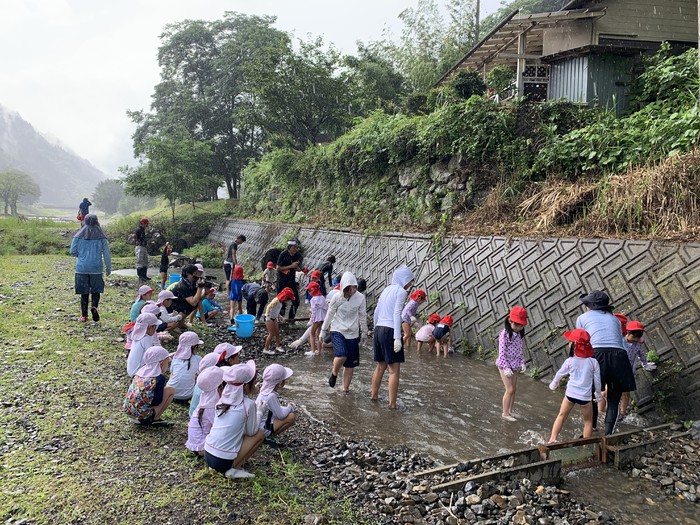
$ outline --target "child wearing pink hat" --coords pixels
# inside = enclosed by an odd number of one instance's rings
[[[225,370],[223,378],[226,384],[216,409],[216,415],[210,431],[205,440],[204,455],[207,465],[230,478],[251,478],[255,476],[241,468],[256,451],[264,439],[264,432],[258,426],[255,402],[247,396],[252,395],[255,390],[256,371],[255,362],[251,360],[246,363],[235,365]]]
[[[174,353],[171,368],[171,377],[167,384],[175,389],[175,401],[188,401],[191,399],[195,385],[195,377],[199,367],[199,364],[202,358],[196,354],[203,342],[195,332],[191,331],[183,332],[179,337],[177,351]]]
[[[592,435],[593,425],[593,413],[591,384],[597,401],[602,399],[600,367],[598,362],[594,357],[594,351],[590,341],[590,335],[586,330],[580,329],[564,332],[564,338],[574,343],[573,356],[566,359],[562,366],[556,374],[549,386],[552,391],[556,390],[563,376],[569,375],[564,400],[563,398],[559,413],[554,423],[548,444],[555,443],[564,424],[570,412],[575,405],[579,405],[584,422],[583,437],[587,438]]]
[[[186,448],[203,457],[205,440],[211,429],[216,415],[216,406],[219,402],[224,373],[224,369],[214,366],[206,369],[200,373],[197,379],[197,386],[201,392],[198,402],[190,419],[188,426],[188,438],[185,444]]]
[[[284,387],[285,383],[293,374],[292,369],[276,364],[271,364],[264,369],[262,386],[256,400],[258,426],[265,432],[265,437],[281,434],[295,423],[296,417],[295,413],[296,409],[295,405],[291,403],[284,407],[280,403],[277,391]]]
[[[173,388],[167,386],[165,374],[168,369],[171,354],[160,346],[153,346],[147,349],[143,357],[143,366],[138,369],[133,377],[123,405],[126,413],[134,422],[144,425],[158,424],[163,413],[172,401],[175,393]]]
[[[157,342],[154,338],[157,327],[160,322],[155,315],[148,313],[142,313],[137,318],[130,334],[131,346],[127,359],[127,372],[131,378],[143,364],[143,358],[146,350],[152,346]]]
[[[418,289],[409,295],[409,300],[402,310],[401,316],[402,322],[403,341],[405,350],[410,350],[411,344],[413,337],[412,328],[417,322],[416,316],[419,306],[428,300],[425,290]]]
[[[134,322],[141,312],[144,305],[152,299],[152,295],[154,290],[148,285],[144,285],[139,288],[137,297],[135,301],[132,305],[130,311],[130,321]]]
[[[517,376],[513,373],[519,371],[526,372],[523,343],[527,321],[527,312],[521,305],[512,308],[504,323],[504,328],[499,335],[498,350],[499,354],[496,362],[505,390],[502,402],[502,418],[511,422],[517,420],[512,412],[517,383]]]
[[[434,313],[429,316],[427,323],[418,330],[416,334],[417,350],[419,353],[423,344],[429,344],[429,353],[431,353],[435,346],[435,338],[433,334],[436,325],[440,322],[441,318],[439,314]]]
[[[319,355],[322,347],[319,337],[320,331],[327,313],[329,306],[325,298],[322,294],[319,281],[311,281],[306,288],[311,297],[310,302],[310,315],[311,331],[309,337],[311,350],[304,354],[308,356],[314,356]]]
[[[210,353],[203,356],[199,364],[198,371],[198,375],[208,368],[218,366],[220,356],[217,352],[217,349],[222,345],[218,345],[213,352]],[[198,385],[195,384],[191,400],[190,399],[189,416],[191,417],[199,401],[201,395],[201,391]]]

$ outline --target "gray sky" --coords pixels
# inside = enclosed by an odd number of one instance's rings
[[[357,0],[351,1],[283,0],[4,0],[0,4],[0,104],[19,113],[39,131],[55,137],[110,176],[117,176],[117,166],[133,163],[131,137],[134,127],[126,115],[126,109],[149,109],[151,92],[159,80],[159,72],[156,58],[160,33],[166,24],[187,19],[217,20],[226,11],[278,16],[277,28],[305,38],[309,34],[322,36],[345,53],[354,53],[356,40],[369,41],[378,39],[387,25],[397,34],[401,28],[397,16],[403,9],[417,5],[417,0]],[[500,0],[482,0],[482,17],[496,10]]]

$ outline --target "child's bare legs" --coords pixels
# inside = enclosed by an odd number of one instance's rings
[[[371,400],[378,401],[378,394],[379,390],[383,377],[384,373],[387,368],[387,362],[378,362],[373,373],[371,384]]]
[[[388,388],[389,402],[389,409],[397,409],[397,400],[399,383],[400,375],[400,363],[392,363],[387,365],[389,370]]]
[[[342,381],[343,385],[343,390],[345,393],[349,392],[350,385],[354,372],[354,368],[350,367],[351,368],[344,368]]]
[[[273,337],[276,341],[277,347],[281,347],[279,332],[279,328],[277,319],[264,321],[268,331],[268,335],[265,341],[264,350],[269,350]]]
[[[235,302],[232,300],[230,300],[229,303],[229,316],[230,320],[233,320],[234,318],[234,312]]]
[[[242,306],[242,301],[236,301],[238,312],[239,315],[242,315],[243,311]]]
[[[417,340],[417,352],[420,352],[421,348],[422,348],[423,342]]]
[[[451,338],[449,334],[447,336],[447,342],[442,344],[442,345],[444,348],[444,353],[443,357],[446,358],[448,357],[448,353],[450,348],[451,348]]]
[[[273,431],[271,435],[275,436],[280,434],[295,424],[296,416],[295,412],[290,412],[284,419],[280,420],[276,420],[273,424]]]
[[[583,438],[587,438],[592,436],[593,426],[592,418],[593,416],[593,401],[585,405],[581,405],[581,411],[584,422],[583,434]]]
[[[436,340],[433,338],[432,338],[429,344],[429,353],[432,353],[435,348],[436,344]]]
[[[436,338],[434,346],[436,350],[436,357],[439,357],[441,352],[441,344],[440,340],[437,340]]]
[[[216,316],[218,315],[219,311],[215,309],[206,314],[207,323],[208,322],[213,321]]]
[[[599,413],[603,413],[604,414],[607,410],[607,384],[603,390],[602,389],[601,396],[601,400],[598,404],[598,409]]]
[[[559,413],[553,425],[550,437],[548,443],[554,443],[558,438],[558,436],[574,404],[565,397],[564,397],[561,404]],[[589,402],[589,423],[592,425],[592,408]],[[592,432],[592,426],[588,430]]]
[[[403,321],[401,325],[402,329],[403,337],[404,350],[408,351],[410,350],[412,338],[412,333],[411,324],[404,322]]]
[[[628,392],[623,392],[621,398],[619,414],[620,417],[625,417],[627,414],[628,409],[630,400],[630,393]]]
[[[321,350],[321,342],[319,336],[323,322],[316,322],[312,325],[309,337],[311,346],[311,350],[318,355]]]
[[[516,391],[517,381],[517,376],[514,372],[510,377],[506,376],[503,370],[499,368],[500,375],[505,388],[505,392],[502,399],[502,417],[512,417],[512,408],[514,403],[514,399]]]
[[[175,387],[166,386],[164,388],[162,402],[158,405],[153,408],[154,412],[153,417],[154,421],[159,420],[161,416],[174,399],[175,391]]]
[[[165,289],[167,278],[167,272],[160,272],[161,284],[161,289]]]
[[[259,429],[257,433],[251,436],[244,436],[238,454],[233,463],[233,468],[238,469],[255,453],[263,441],[265,436],[263,430]]]

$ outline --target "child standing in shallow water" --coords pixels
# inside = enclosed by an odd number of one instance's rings
[[[412,339],[412,327],[416,322],[416,316],[419,306],[426,301],[427,297],[425,291],[419,289],[410,294],[409,299],[401,314],[402,322],[402,328],[404,348],[406,350],[410,350]]]
[[[523,341],[525,334],[524,329],[527,323],[527,313],[524,308],[517,306],[512,308],[508,316],[505,320],[505,326],[499,336],[499,354],[496,364],[505,388],[505,392],[502,401],[502,418],[508,421],[516,421],[512,411],[517,383],[517,375],[514,375],[519,371],[525,372],[525,361],[523,347]]]
[[[592,436],[593,422],[593,411],[591,399],[591,384],[594,385],[595,398],[598,402],[601,398],[601,388],[600,367],[595,357],[588,332],[582,329],[575,329],[564,334],[565,338],[574,343],[574,357],[569,357],[564,363],[553,379],[549,386],[551,390],[555,390],[563,376],[569,375],[565,396],[562,402],[559,413],[554,423],[548,444],[556,442],[561,429],[571,410],[576,405],[580,405],[584,422],[583,437],[586,438]]]
[[[447,314],[437,324],[432,334],[435,340],[436,350],[436,356],[439,356],[441,352],[441,348],[444,348],[444,357],[447,358],[448,353],[452,353],[451,342],[451,330],[453,323],[453,318]]]

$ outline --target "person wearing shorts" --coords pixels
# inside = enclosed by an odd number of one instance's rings
[[[81,296],[81,313],[80,322],[87,322],[89,300],[92,300],[91,314],[94,322],[98,322],[100,318],[98,308],[101,295],[104,291],[103,268],[108,277],[111,272],[111,257],[108,240],[102,231],[96,215],[92,214],[87,214],[84,219],[84,226],[73,236],[69,253],[77,258],[75,269],[75,293]]]
[[[372,378],[371,393],[371,399],[374,401],[378,400],[378,394],[385,371],[389,369],[388,391],[389,409],[396,409],[398,392],[400,369],[400,363],[405,361],[401,322],[401,313],[414,279],[412,271],[407,266],[401,266],[393,273],[391,284],[384,289],[378,301],[374,314],[374,359],[377,364]]]
[[[323,341],[329,331],[335,355],[332,370],[328,380],[329,386],[334,387],[341,367],[345,369],[343,373],[343,389],[345,393],[349,392],[350,385],[355,367],[359,366],[359,347],[366,342],[368,332],[365,296],[357,290],[357,280],[351,272],[345,272],[341,278],[340,289],[331,301],[320,332],[320,340]]]
[[[246,241],[245,235],[241,234],[236,237],[236,239],[228,246],[227,254],[223,264],[223,267],[227,284],[227,292],[228,290],[229,282],[231,278],[231,274],[233,270],[234,266],[238,265],[237,255],[237,251],[238,247]]]

